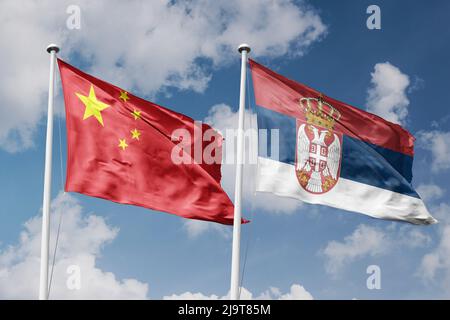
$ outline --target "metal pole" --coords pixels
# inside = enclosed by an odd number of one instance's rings
[[[47,51],[50,55],[50,70],[49,83],[48,106],[47,128],[46,137],[45,167],[44,180],[43,205],[42,209],[43,213],[42,222],[41,253],[40,272],[39,300],[48,300],[48,268],[49,246],[50,209],[51,189],[52,165],[52,153],[53,131],[53,110],[54,90],[55,76],[56,54],[59,50],[58,46],[54,44],[50,44],[47,48]]]
[[[236,171],[235,190],[234,213],[233,230],[232,253],[231,280],[230,293],[230,300],[239,300],[240,256],[240,242],[241,220],[242,177],[243,166],[244,140],[244,123],[245,101],[246,92],[245,91],[246,78],[247,62],[247,55],[251,49],[247,44],[241,44],[238,49],[241,54],[241,68],[240,89],[239,112],[239,119],[237,140]]]

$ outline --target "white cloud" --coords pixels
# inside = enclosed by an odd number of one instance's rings
[[[423,257],[418,274],[424,280],[428,283],[433,282],[443,289],[446,294],[450,294],[450,225],[446,225],[441,228],[440,235],[440,239],[439,243],[435,249]]]
[[[209,296],[198,292],[199,293],[192,293],[188,291],[179,295],[174,294],[169,296],[165,296],[164,295],[163,300],[218,300],[219,298],[218,296],[213,294]]]
[[[241,300],[249,300],[253,299],[260,300],[313,300],[313,296],[302,286],[298,284],[293,284],[290,288],[289,292],[283,294],[278,288],[272,287],[255,297],[250,291],[242,287],[240,297]],[[163,299],[168,300],[225,300],[229,299],[229,293],[224,296],[219,296],[214,294],[208,295],[201,293],[196,293],[186,292],[179,295],[175,294],[168,296],[164,296]]]
[[[438,234],[439,240],[435,248],[425,255],[423,257],[419,268],[417,274],[424,282],[430,285],[434,285],[437,289],[441,290],[444,295],[444,298],[448,298],[450,294],[450,217],[450,205],[446,203],[442,203],[432,209],[436,217],[440,220],[440,224],[438,226]],[[435,290],[435,296],[438,296],[440,292]]]
[[[51,214],[53,221],[58,221],[60,215],[63,214],[63,223],[61,229],[50,298],[57,299],[147,299],[148,285],[133,279],[118,279],[113,273],[102,270],[97,266],[97,261],[104,246],[112,241],[117,235],[119,229],[109,226],[101,216],[82,214],[82,208],[74,198],[67,194],[60,194],[52,203]],[[24,223],[25,230],[21,233],[19,242],[0,251],[0,299],[36,299],[38,294],[41,232],[41,217],[37,216]],[[66,284],[70,276],[67,272],[67,268],[72,265],[78,266],[81,274],[81,290],[69,290]],[[54,241],[57,231],[57,223],[52,223],[51,230],[52,247],[50,253],[54,251]]]
[[[227,295],[223,296],[219,296],[214,294],[208,295],[198,292],[197,293],[193,293],[188,291],[178,295],[179,294],[173,294],[169,296],[165,296],[164,295],[163,300],[229,300],[229,292]],[[248,300],[252,299],[253,296],[251,292],[250,292],[246,289],[242,287],[241,288],[240,299],[243,300]]]
[[[313,296],[302,286],[298,284],[294,284],[290,287],[290,291],[284,294],[277,288],[272,287],[267,291],[261,294],[257,299],[270,300],[276,300],[274,299],[281,300],[313,300]]]
[[[432,131],[420,131],[417,135],[418,141],[420,147],[431,152],[432,156],[431,165],[432,171],[436,173],[441,170],[445,170],[450,168],[450,132],[434,130]]]
[[[343,241],[330,241],[323,250],[319,254],[325,257],[325,268],[328,273],[333,276],[337,276],[343,269],[346,266],[358,259],[362,259],[368,257],[378,257],[390,253],[396,249],[404,247],[409,248],[416,248],[429,246],[431,242],[431,238],[413,226],[402,226],[398,227],[395,223],[384,229],[361,224],[349,235],[344,238]]]
[[[221,235],[225,238],[231,238],[231,227],[227,226],[216,223],[206,221],[189,219],[184,219],[183,225],[190,238],[195,238],[204,233],[211,231],[215,231]]]
[[[428,247],[432,243],[432,239],[429,235],[421,231],[417,227],[411,226],[404,226],[398,229],[393,228],[390,237],[391,241],[392,249],[399,247],[412,248],[410,249]]]
[[[322,253],[327,259],[325,267],[327,272],[331,274],[336,274],[342,269],[344,265],[349,263],[358,258],[366,256],[379,256],[387,250],[387,246],[386,235],[381,230],[365,225],[359,225],[351,235],[345,237],[342,242],[334,241],[329,242]]]
[[[420,184],[416,189],[419,194],[424,201],[431,201],[437,199],[438,199],[444,194],[444,190],[437,185],[433,184]]]
[[[16,1],[2,1],[2,10],[0,10],[0,38],[3,48],[0,52],[0,61],[2,61],[2,71],[0,75],[0,94],[2,101],[0,108],[0,143],[4,149],[12,152],[31,147],[33,143],[33,135],[37,123],[41,120],[45,106],[45,95],[48,89],[49,65],[49,59],[45,48],[51,42],[57,41],[62,42],[63,38],[55,26],[64,24],[64,15],[58,18],[58,11],[64,14],[65,10],[56,3],[33,1],[20,3]]]
[[[444,202],[442,203],[441,203],[437,206],[432,208],[432,210],[437,219],[439,219],[440,225],[446,225],[446,224],[450,225],[450,205]]]
[[[396,123],[403,124],[408,114],[409,101],[406,95],[407,88],[411,84],[408,75],[404,74],[395,66],[387,62],[383,63],[377,63],[374,68],[374,72],[371,73],[371,86],[368,90],[367,105],[367,111],[374,113],[387,120]]]
[[[73,1],[32,0],[24,2],[8,0],[2,2],[0,14],[0,41],[7,46],[0,53],[0,58],[4,62],[0,76],[0,96],[2,96],[0,128],[0,142],[2,147],[11,152],[23,150],[32,146],[37,125],[45,113],[48,81],[48,55],[44,48],[51,42],[58,42],[62,47],[61,56],[66,58],[75,56],[83,60],[87,70],[99,77],[142,95],[150,96],[170,86],[185,90],[203,91],[207,86],[213,70],[239,58],[235,48],[239,43],[245,41],[252,45],[252,56],[278,56],[286,54],[301,55],[310,44],[320,39],[326,32],[326,28],[317,14],[307,5],[288,0],[255,0],[241,1],[235,0],[174,2],[166,0],[131,3],[117,0],[109,1],[78,1],[81,11],[81,30],[66,30],[67,8]]]

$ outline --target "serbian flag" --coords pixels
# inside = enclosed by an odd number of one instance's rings
[[[377,218],[405,221],[416,224],[429,224],[437,222],[429,213],[420,197],[411,185],[414,148],[414,137],[399,125],[387,121],[379,117],[324,95],[313,89],[284,77],[255,62],[250,60],[257,111],[258,128],[268,130],[267,137],[277,137],[259,141],[257,191],[273,193],[280,196],[292,197],[308,203],[325,205],[349,211],[357,212]],[[271,135],[273,129],[278,130],[278,135]]]
[[[220,185],[221,174],[222,136],[205,124],[200,125],[188,117],[142,99],[124,90],[87,74],[62,61],[58,60],[64,94],[67,130],[67,174],[65,190],[105,199],[120,203],[136,205],[181,216],[187,218],[212,221],[224,224],[233,224],[233,204]]]

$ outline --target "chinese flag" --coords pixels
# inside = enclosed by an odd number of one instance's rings
[[[187,218],[205,220],[228,224],[233,224],[233,204],[220,185],[221,174],[220,170],[222,137],[206,124],[198,125],[193,119],[137,97],[124,90],[89,75],[58,59],[64,95],[66,115],[68,145],[66,191],[76,192],[125,204],[131,204],[178,215]],[[205,152],[217,160],[201,161]]]

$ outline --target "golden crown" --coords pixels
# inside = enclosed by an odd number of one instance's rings
[[[307,123],[320,126],[332,130],[336,120],[337,122],[341,117],[340,112],[328,103],[323,100],[322,95],[320,95],[319,98],[301,98],[299,102],[302,110],[305,114],[306,119]]]

